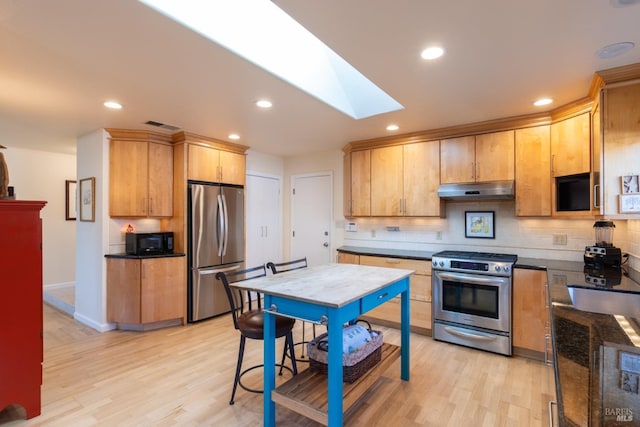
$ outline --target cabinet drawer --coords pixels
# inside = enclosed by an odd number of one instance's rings
[[[416,327],[431,329],[432,305],[430,302],[411,300],[410,303],[410,325]],[[400,324],[400,319],[401,303],[399,298],[395,298],[365,314],[364,315],[372,319],[378,319],[389,322],[393,322],[398,328]]]
[[[416,260],[396,258],[360,255],[360,264],[365,265],[381,267],[414,270],[416,275],[431,275],[431,262],[424,260]]]
[[[403,287],[403,283],[397,283],[386,287],[367,296],[362,299],[361,306],[361,312],[364,313],[388,301],[396,296],[400,292]],[[399,297],[397,301],[400,301]]]

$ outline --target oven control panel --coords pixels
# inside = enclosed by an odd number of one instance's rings
[[[484,260],[462,259],[455,257],[451,258],[434,255],[432,258],[432,267],[438,270],[464,272],[503,276],[509,276],[512,272],[513,262],[510,260]]]

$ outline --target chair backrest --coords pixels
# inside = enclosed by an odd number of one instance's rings
[[[300,269],[307,267],[307,257],[280,263],[268,262],[265,266],[272,271],[273,274],[283,273],[282,272]]]
[[[227,272],[217,272],[216,277],[223,285],[228,298],[233,320],[234,326],[238,330],[238,324],[237,319],[240,314],[244,313],[245,309],[245,301],[248,310],[253,310],[253,304],[257,302],[257,309],[261,309],[262,303],[262,296],[256,292],[249,292],[239,288],[231,288],[231,284],[255,278],[266,276],[266,269],[264,265],[259,266],[246,269]]]

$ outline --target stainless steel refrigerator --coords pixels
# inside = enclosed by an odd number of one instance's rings
[[[218,184],[208,184],[197,182],[188,182],[188,260],[190,268],[188,280],[188,322],[194,322],[212,317],[230,311],[228,300],[221,282],[215,278],[216,272],[240,269],[244,268],[244,189],[239,186],[230,186]]]

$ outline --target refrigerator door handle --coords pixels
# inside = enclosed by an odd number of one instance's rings
[[[218,256],[221,257],[224,252],[224,239],[223,232],[225,225],[223,215],[224,209],[223,204],[223,200],[221,195],[217,195],[217,205],[216,220],[217,234],[216,238],[217,240]]]
[[[228,216],[227,203],[224,194],[222,196],[223,216],[223,220],[224,240],[222,256],[226,255],[227,248],[228,244],[228,227],[229,229]]]

